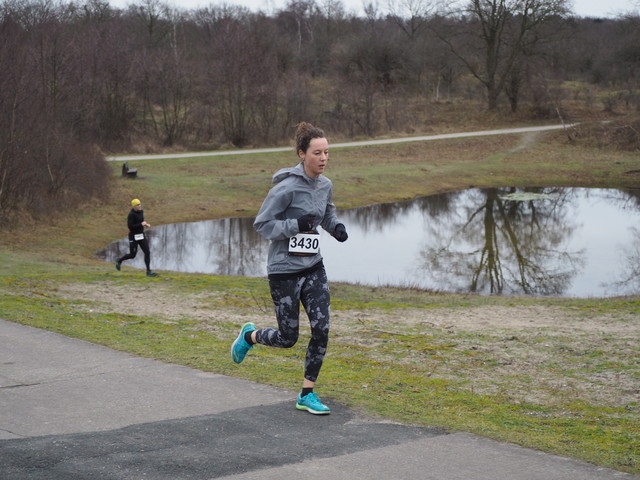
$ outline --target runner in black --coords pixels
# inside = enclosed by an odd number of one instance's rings
[[[141,202],[136,198],[131,201],[132,208],[127,217],[127,223],[129,230],[129,253],[116,260],[115,267],[120,272],[122,262],[131,259],[135,258],[137,254],[138,245],[144,254],[144,260],[146,267],[146,275],[150,277],[158,276],[150,268],[150,250],[147,237],[144,231],[145,227],[149,228],[151,225],[144,220],[144,215]]]

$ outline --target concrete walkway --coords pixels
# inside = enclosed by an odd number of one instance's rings
[[[270,480],[299,479],[508,480],[587,480],[640,479],[631,475],[465,433],[451,433],[365,418],[330,400],[330,385],[321,392],[334,411],[328,416],[315,416],[294,409],[294,392],[134,356],[49,332],[0,320],[0,476],[3,480],[26,479],[152,479],[251,479]]]
[[[419,136],[359,141],[329,144],[331,148],[344,148],[364,146],[427,141],[497,135],[527,133],[539,132],[573,128],[576,124],[565,124],[563,125],[550,125],[501,129]],[[190,152],[162,154],[106,156],[106,161],[127,161],[157,159],[191,158],[217,156],[239,155],[261,153],[292,152],[292,146],[284,147],[228,150],[222,151]]]

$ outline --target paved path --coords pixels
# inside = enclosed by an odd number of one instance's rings
[[[436,429],[413,427],[363,417],[332,401],[333,413],[322,418],[294,409],[294,392],[134,356],[57,334],[0,320],[0,477],[4,480],[130,479],[171,480],[241,479],[404,480],[587,480],[640,479],[631,475],[465,433],[447,433]],[[323,398],[330,401],[330,386],[326,387]]]
[[[483,136],[524,133],[557,130],[565,128],[571,128],[577,124],[568,124],[566,125],[554,125],[501,129],[481,131],[408,137],[389,139],[383,139],[341,143],[332,143],[330,148],[338,148],[412,142]],[[184,158],[202,157],[207,156],[236,155],[259,153],[283,152],[292,151],[292,147],[279,147],[275,148],[249,149],[242,149],[226,151],[218,151],[165,154],[139,155],[126,155],[105,157],[109,161],[125,161],[155,159]]]

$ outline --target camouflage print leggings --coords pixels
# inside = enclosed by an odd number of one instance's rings
[[[311,337],[308,345],[304,367],[304,378],[315,383],[319,374],[327,348],[330,325],[330,296],[328,282],[324,267],[308,273],[282,280],[269,279],[269,283],[279,329],[264,328],[257,331],[256,336],[257,343],[268,346],[280,348],[290,348],[297,342],[299,334],[299,323],[300,301],[304,307],[310,322],[311,330]]]

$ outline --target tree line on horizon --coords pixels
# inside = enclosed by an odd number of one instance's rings
[[[542,119],[562,115],[564,101],[579,98],[590,106],[600,102],[610,110],[621,102],[640,111],[640,17],[633,13],[613,19],[579,18],[570,13],[568,0],[469,0],[439,8],[427,0],[399,0],[383,15],[370,3],[362,17],[346,13],[340,0],[293,0],[271,15],[225,4],[184,11],[157,0],[144,0],[119,10],[102,1],[3,0],[0,6],[0,225],[26,209],[36,216],[58,210],[86,196],[106,196],[109,170],[104,163],[104,152],[153,151],[164,148],[197,150],[279,144],[291,137],[293,124],[304,119],[349,138],[368,137],[422,129],[420,122],[432,104],[446,102],[481,102],[488,111],[527,112]],[[611,92],[602,99],[596,95],[598,89]]]

